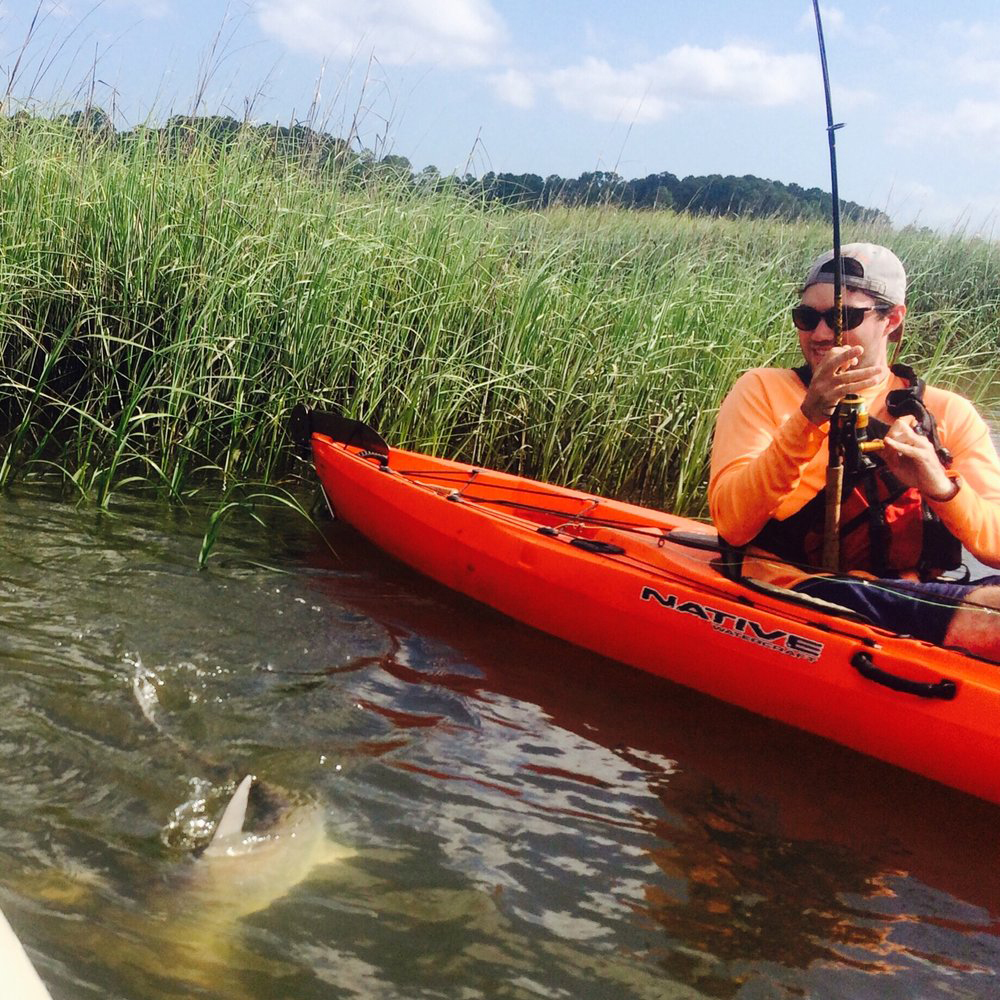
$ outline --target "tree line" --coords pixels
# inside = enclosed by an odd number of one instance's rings
[[[787,184],[750,175],[739,176],[715,174],[680,178],[668,171],[627,180],[613,172],[596,171],[582,173],[578,178],[568,179],[554,175],[544,178],[534,174],[487,173],[480,178],[466,178],[459,182],[463,188],[480,194],[488,200],[526,207],[543,208],[553,204],[574,205],[612,205],[628,209],[672,209],[696,215],[770,217],[791,220],[807,218],[829,218],[832,210],[832,195],[815,187],[806,189],[795,183]],[[840,207],[845,218],[856,222],[890,223],[887,213],[843,200]]]
[[[490,171],[482,175],[444,175],[433,165],[416,172],[408,158],[395,154],[378,156],[370,150],[357,148],[354,142],[305,125],[250,124],[228,116],[173,116],[160,127],[142,126],[123,132],[116,131],[109,117],[100,108],[90,108],[59,119],[102,141],[121,143],[154,135],[168,151],[180,152],[194,143],[222,147],[239,142],[254,141],[273,156],[297,161],[306,168],[334,177],[345,183],[365,186],[389,182],[424,192],[450,190],[486,202],[518,208],[539,210],[554,206],[612,206],[632,210],[670,209],[695,215],[789,219],[829,219],[833,207],[830,192],[747,175],[678,176],[666,171],[628,180],[613,171],[590,171],[576,178]],[[840,202],[844,219],[860,223],[891,224],[887,213],[849,201]]]

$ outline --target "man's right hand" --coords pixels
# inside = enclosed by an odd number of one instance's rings
[[[860,365],[863,348],[857,345],[831,347],[820,362],[813,370],[809,386],[801,406],[801,411],[810,422],[818,426],[830,419],[837,405],[845,395],[862,392],[878,385],[887,374],[880,366]]]

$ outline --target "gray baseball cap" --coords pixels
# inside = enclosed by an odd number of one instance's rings
[[[886,247],[869,243],[852,243],[842,246],[841,251],[843,260],[844,286],[867,292],[893,304],[905,304],[906,276],[904,268],[897,256]],[[814,284],[823,283],[833,284],[833,250],[828,250],[812,263],[802,287],[802,291]]]

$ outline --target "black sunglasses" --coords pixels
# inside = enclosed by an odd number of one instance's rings
[[[834,329],[836,313],[835,306],[822,311],[807,305],[798,305],[791,310],[793,323],[798,330],[809,332],[815,330],[821,318],[830,329]],[[856,328],[864,321],[866,313],[870,311],[887,312],[891,307],[882,306],[864,307],[842,306],[842,330],[850,330]]]

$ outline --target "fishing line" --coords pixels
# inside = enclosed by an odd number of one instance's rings
[[[464,482],[483,470],[474,469],[469,472],[448,470],[394,469],[392,470],[401,476],[425,479],[438,479],[446,481]],[[552,496],[552,488],[540,488],[521,486],[505,483],[480,482],[476,485],[482,488],[502,489],[509,492],[543,496]],[[587,496],[588,502],[594,500],[600,503],[601,499]],[[566,494],[568,499],[583,499]],[[510,475],[506,473],[498,473],[502,475]]]
[[[949,601],[897,590],[891,586],[878,582],[877,578],[856,576],[843,576],[833,575],[832,579],[864,581],[870,589],[876,590],[920,604],[941,609],[955,609],[959,607],[988,614],[1000,614],[1000,609],[977,601],[970,601],[966,598]],[[799,569],[814,571],[815,567],[800,567],[786,561],[755,552],[750,558],[755,562],[779,568],[793,567]],[[901,578],[898,582],[902,584],[919,582]]]
[[[597,517],[585,512],[599,506],[603,501],[597,498],[584,499],[579,497],[567,495],[565,500],[584,504],[582,511],[578,514],[568,511],[530,504],[522,501],[471,495],[464,492],[464,489],[451,494],[435,489],[441,495],[453,495],[467,501],[571,519],[563,523],[580,523],[619,530],[653,538],[667,538],[671,529],[664,529],[651,525],[642,525],[610,518]],[[477,488],[489,488],[549,497],[553,495],[551,490],[542,490],[479,482]],[[422,478],[432,478],[418,470],[392,470],[410,481],[434,489],[432,484],[422,482]],[[440,475],[454,475],[449,473]]]
[[[472,495],[460,491],[452,494],[462,501],[491,506],[493,515],[507,523],[523,526],[525,520],[505,512],[519,510],[565,520],[554,526],[557,530],[577,524],[620,531],[662,543],[669,542],[672,528],[668,529],[599,517],[582,512],[578,514],[515,500]],[[436,480],[469,486],[480,471],[397,469],[385,467],[391,472],[439,496],[449,495],[444,486],[423,480]],[[672,574],[663,567],[632,553],[624,553],[605,556],[652,573],[662,578],[681,583],[687,582],[678,574]],[[896,591],[889,587],[880,587],[868,579],[869,586],[924,605],[944,609],[956,608],[956,603]],[[476,483],[478,489],[488,488],[529,495],[553,497],[553,491],[548,489],[480,481]],[[563,494],[565,501],[583,504],[583,511],[592,510],[601,503],[601,499]],[[1000,610],[975,601],[962,600],[962,608],[989,614],[1000,614]],[[802,568],[776,558],[754,554],[754,561],[772,566]],[[683,543],[675,543],[678,550],[676,557],[704,567],[705,562],[685,551]],[[808,623],[812,621],[798,614],[791,614],[797,620]],[[715,590],[716,595],[732,598],[723,591]]]
[[[578,514],[514,500],[478,496],[460,493],[462,501],[559,518],[569,518],[553,526],[557,531],[578,524],[624,532],[661,543],[670,541],[670,534],[673,529],[632,523],[583,513]],[[445,495],[431,484],[422,482],[419,477],[450,479],[472,485],[467,473],[458,472],[437,472],[426,474],[414,469],[406,470],[392,469],[397,473],[416,485],[424,486],[440,495]],[[926,606],[944,609],[958,607],[954,602],[901,592],[868,580],[870,587]],[[628,552],[615,555],[616,560],[644,569],[669,579],[676,578],[654,562]],[[552,496],[552,491],[490,483],[478,482],[476,486],[540,496]],[[1000,609],[976,601],[962,600],[961,607],[987,614],[1000,614]],[[685,551],[683,543],[675,543],[678,549],[676,557],[704,567],[704,561]],[[753,555],[754,561],[776,567],[786,567],[793,564],[765,556]],[[507,515],[499,509],[493,512],[509,523],[518,524],[523,523],[523,519]],[[584,503],[583,498],[566,495],[566,501]],[[600,504],[600,500],[586,500],[591,509]]]
[[[668,568],[627,552],[619,553],[601,553],[605,557],[675,585],[686,586],[691,582],[678,572],[671,572]],[[628,525],[585,516],[584,523],[613,530],[631,531],[662,544],[669,539],[669,531],[665,532],[652,526]],[[557,517],[566,517],[566,512],[535,507],[514,501],[501,501],[462,496],[461,501],[479,501],[497,508],[527,509]],[[386,465],[385,470],[401,475],[413,486],[424,489],[440,497],[448,496],[441,486],[421,481],[416,470],[408,470],[406,475]],[[502,509],[493,509],[489,513],[499,521],[524,529],[524,520]],[[787,617],[802,624],[816,624],[804,615],[791,601],[783,611]],[[827,631],[857,639],[856,633],[842,627],[836,622],[828,622],[823,626]],[[723,600],[734,600],[732,594],[706,583],[713,596]],[[678,545],[680,557],[704,567],[706,561],[696,559]],[[761,605],[747,594],[738,598],[746,607],[757,608]],[[551,495],[551,491],[526,488],[526,492]],[[454,478],[456,474],[448,472],[441,474]],[[582,537],[565,531],[569,537]],[[562,523],[571,525],[581,520]],[[566,497],[578,501],[577,497]],[[650,534],[650,528],[657,533]]]

